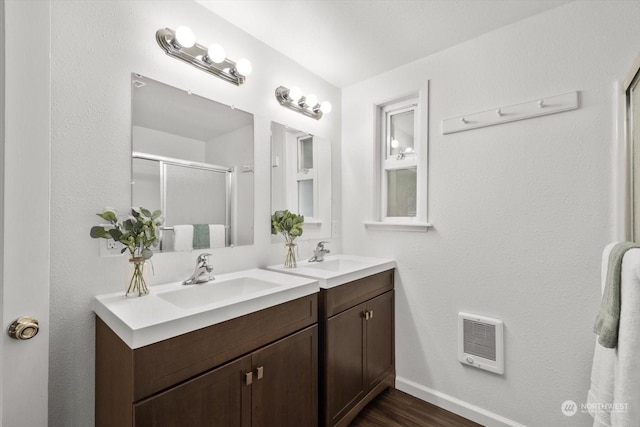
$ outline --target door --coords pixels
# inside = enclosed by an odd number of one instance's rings
[[[626,105],[626,114],[625,118],[626,126],[626,138],[630,153],[630,163],[629,167],[631,175],[630,180],[630,190],[631,204],[629,202],[631,223],[631,233],[630,240],[636,242],[640,242],[640,57],[624,85]]]
[[[372,388],[384,377],[388,374],[393,365],[394,359],[394,344],[393,291],[390,291],[367,302],[368,319],[366,320],[365,357],[366,358],[365,365],[367,384],[367,390]]]
[[[326,323],[326,353],[325,357],[326,361],[325,374],[326,382],[323,399],[326,407],[325,421],[327,425],[332,425],[341,418],[365,395],[365,379],[363,339],[365,324],[364,315],[365,303],[353,307],[328,319]]]
[[[193,379],[134,406],[134,427],[173,427],[196,426],[231,427],[251,427],[251,383],[253,378],[251,374],[251,356],[249,355]]]
[[[2,319],[0,349],[2,364],[0,371],[1,391],[0,426],[46,426],[48,417],[49,293],[50,232],[49,223],[50,145],[50,1],[10,1],[0,0],[0,21],[3,27],[0,36],[0,55],[3,59],[0,74],[0,234],[2,241],[0,248],[0,310]],[[25,315],[32,316],[39,321],[40,331],[30,340],[15,340],[6,335],[7,328],[14,320]]]
[[[252,394],[253,414],[253,427],[259,427],[280,426],[285,427],[316,427],[318,422],[317,400],[318,396],[318,381],[317,326],[313,326],[254,352],[253,357],[254,377]]]

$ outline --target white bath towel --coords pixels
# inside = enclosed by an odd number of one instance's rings
[[[193,250],[193,236],[194,230],[193,225],[174,225],[174,251],[189,251]]]
[[[226,247],[226,240],[225,225],[221,224],[209,224],[210,243],[210,247],[213,248]]]
[[[613,349],[604,348],[596,341],[591,377],[591,385],[587,399],[588,408],[594,419],[593,427],[621,427],[640,426],[640,249],[630,249],[624,255],[621,274],[621,306],[617,348]],[[604,248],[602,259],[601,280],[603,292],[607,273],[609,255],[615,242]]]

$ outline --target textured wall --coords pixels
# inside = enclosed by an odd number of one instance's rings
[[[130,74],[136,72],[176,87],[189,88],[195,93],[255,114],[255,245],[211,250],[216,274],[282,262],[282,243],[271,244],[268,216],[270,212],[270,124],[273,119],[333,140],[337,162],[340,155],[340,91],[193,2],[177,1],[52,1],[52,172],[51,195],[51,268],[50,426],[89,426],[93,424],[94,374],[94,334],[92,300],[95,295],[124,290],[125,257],[102,258],[98,256],[98,242],[89,238],[89,228],[99,221],[94,214],[109,205],[124,210],[130,205]],[[237,87],[168,56],[160,49],[155,40],[155,31],[166,26],[174,29],[179,25],[189,25],[203,44],[218,42],[224,46],[230,58],[248,57],[253,63],[253,72],[244,86]],[[336,107],[333,113],[319,122],[281,107],[274,98],[274,89],[282,84],[306,87],[332,102]],[[154,284],[183,279],[192,273],[196,252],[154,255]],[[306,256],[315,242],[301,245],[301,255]],[[339,204],[334,201],[336,212],[340,211]],[[339,182],[339,170],[333,182]]]
[[[572,2],[342,90],[343,94],[343,152],[343,249],[347,253],[396,258],[398,267],[396,311],[398,386],[489,423],[499,423],[467,409],[471,404],[523,424],[533,426],[589,426],[589,417],[581,414],[565,419],[560,410],[561,402],[570,399],[580,403],[586,400],[594,342],[592,328],[599,301],[599,264],[601,250],[612,237],[612,152],[616,143],[614,81],[624,78],[638,51],[640,36],[640,3],[619,1]],[[374,219],[373,212],[362,212],[362,206],[373,206],[374,104],[417,90],[429,79],[429,220],[436,227],[426,233],[366,231],[361,221]],[[457,362],[457,313],[461,311],[497,317],[505,321],[505,375],[500,376],[465,366]],[[439,128],[443,119],[575,90],[580,90],[580,110],[443,136]]]

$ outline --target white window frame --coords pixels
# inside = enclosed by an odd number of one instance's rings
[[[373,179],[375,183],[373,190],[372,220],[364,221],[363,225],[369,231],[388,231],[427,232],[433,225],[427,221],[428,213],[428,128],[429,124],[428,115],[429,83],[427,79],[423,84],[403,92],[387,94],[385,98],[374,104],[376,127],[375,133]],[[410,165],[414,161],[417,176],[416,187],[416,217],[387,217],[387,178],[385,169],[387,130],[385,111],[397,110],[403,105],[416,104],[414,125],[418,126],[414,136],[414,158],[397,159],[405,162],[391,162],[386,165],[397,168]]]
[[[423,143],[422,134],[422,109],[419,95],[414,95],[400,100],[385,104],[380,106],[379,150],[381,161],[379,169],[380,195],[380,214],[381,222],[389,224],[421,224],[426,223],[426,180],[420,178],[425,176],[423,169],[426,168]],[[403,217],[387,216],[388,206],[387,172],[394,170],[416,168],[416,215],[412,217],[408,216]],[[406,156],[394,158],[390,156],[391,149],[390,130],[391,116],[414,110],[414,154]]]

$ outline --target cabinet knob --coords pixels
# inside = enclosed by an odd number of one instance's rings
[[[256,370],[257,379],[259,380],[263,378],[264,370],[263,366],[259,366],[261,367],[257,367]]]
[[[372,319],[374,315],[374,311],[372,310],[370,310],[369,313],[369,319]]]
[[[247,372],[249,373],[245,373],[245,385],[251,385],[253,380],[253,376],[252,372]]]
[[[7,331],[10,337],[15,339],[22,340],[27,340],[33,338],[37,334],[39,330],[39,326],[38,322],[35,318],[28,316],[23,316],[14,321],[9,327]]]

